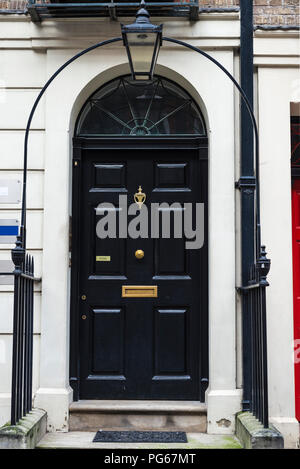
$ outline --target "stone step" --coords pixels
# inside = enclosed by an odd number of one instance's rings
[[[206,405],[197,401],[157,401],[101,400],[80,400],[71,404],[69,409],[70,413],[69,426],[69,431],[96,431],[100,429],[137,430],[166,430],[196,432],[206,433],[207,424],[207,414]]]

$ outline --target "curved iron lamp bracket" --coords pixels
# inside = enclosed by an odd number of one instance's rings
[[[192,50],[200,54],[209,60],[217,66],[232,82],[239,93],[246,106],[251,119],[252,124],[254,133],[255,145],[255,160],[256,176],[255,180],[256,194],[256,245],[257,258],[259,257],[261,248],[261,236],[260,213],[260,195],[259,172],[259,141],[258,128],[255,116],[251,105],[245,93],[239,84],[232,75],[223,65],[210,55],[204,51],[183,41],[163,36],[162,40],[168,42],[180,45],[187,48]]]
[[[49,86],[60,73],[69,65],[79,58],[87,53],[103,46],[118,42],[123,41],[122,37],[116,37],[98,43],[87,48],[75,55],[62,65],[48,80],[37,97],[31,110],[26,126],[24,144],[24,156],[23,179],[22,204],[22,211],[20,228],[20,232],[17,238],[17,246],[26,250],[26,195],[27,173],[28,147],[28,140],[31,123],[35,112],[40,100]],[[250,115],[253,127],[255,140],[255,152],[256,174],[256,208],[257,248],[259,253],[261,244],[260,225],[260,199],[259,176],[259,144],[258,129],[255,117],[250,103],[244,91],[228,70],[219,62],[214,58],[202,50],[183,41],[167,37],[163,37],[161,40],[183,46],[200,54],[216,65],[232,82],[238,91],[245,104]]]
[[[26,196],[27,174],[28,148],[28,140],[30,128],[34,114],[39,103],[42,97],[49,86],[60,73],[69,65],[79,58],[87,53],[96,49],[103,46],[122,41],[122,37],[117,37],[103,41],[102,41],[89,47],[78,53],[72,57],[60,67],[56,71],[48,80],[41,90],[36,99],[34,103],[30,112],[26,127],[25,133],[24,144],[24,153],[23,176],[22,199],[22,208],[21,217],[20,232],[17,238],[17,245],[20,249],[21,246],[26,251]]]

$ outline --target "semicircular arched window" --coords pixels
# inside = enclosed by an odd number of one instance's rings
[[[156,76],[152,82],[133,82],[128,75],[116,79],[103,86],[90,97],[81,110],[77,124],[76,135],[85,137],[92,136],[122,135],[126,136],[169,135],[206,135],[204,120],[199,109],[189,94],[180,87],[167,79]]]

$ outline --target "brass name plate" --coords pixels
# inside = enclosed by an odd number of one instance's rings
[[[110,262],[111,260],[111,256],[96,256],[96,261],[99,262]]]
[[[158,295],[158,291],[157,286],[152,286],[130,285],[123,285],[122,288],[122,297],[130,298],[134,298],[143,297],[143,298],[150,297],[157,297]]]

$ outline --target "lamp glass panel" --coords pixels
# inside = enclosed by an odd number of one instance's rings
[[[153,56],[156,43],[157,34],[153,33],[127,33],[127,39],[132,61],[133,69],[135,73],[144,73],[149,74],[150,72]]]

